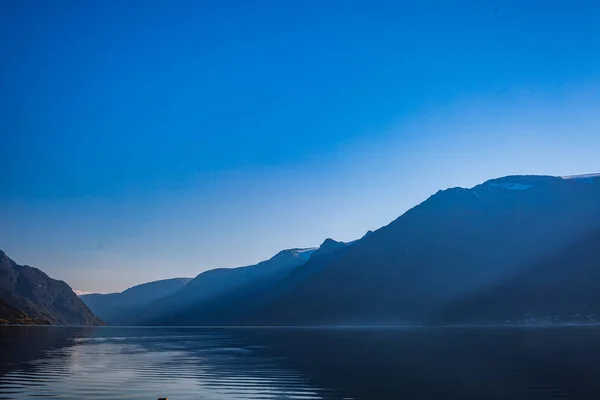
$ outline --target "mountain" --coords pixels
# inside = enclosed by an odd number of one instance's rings
[[[276,303],[282,296],[293,291],[297,287],[346,251],[352,243],[339,242],[332,239],[326,239],[320,247],[313,250],[305,263],[291,269],[282,269],[275,273],[267,274],[258,279],[254,279],[229,290],[224,291],[219,294],[197,301],[175,313],[171,314],[168,319],[156,321],[162,324],[177,325],[237,325],[258,324],[257,317],[272,304]]]
[[[272,325],[393,324],[414,324],[432,318],[451,304],[511,280],[524,273],[524,269],[541,261],[569,243],[584,239],[600,223],[600,176],[588,175],[583,177],[511,176],[491,180],[470,189],[456,188],[440,191],[389,224],[359,241],[268,307],[254,320],[258,323]]]
[[[262,325],[270,323],[269,314],[273,306],[279,304],[284,297],[293,292],[304,283],[320,272],[330,264],[345,254],[356,241],[345,243],[328,238],[321,245],[312,255],[310,259],[302,266],[293,270],[279,281],[260,291],[255,291],[248,293],[236,304],[229,309],[236,311],[236,319],[232,321],[223,321],[237,324]],[[369,236],[370,230],[365,236]]]
[[[505,281],[500,282],[451,304],[436,315],[432,320],[435,324],[469,323],[481,324],[502,322],[512,324],[537,324],[589,322],[600,323],[600,292],[597,287],[600,280],[600,225],[573,242],[565,245],[538,261],[526,266],[515,276]]]
[[[82,301],[65,282],[52,279],[39,269],[28,266],[19,265],[9,258],[4,252],[0,251],[0,320],[4,323],[19,323],[73,325],[103,325],[102,321],[92,313]]]
[[[290,273],[294,269],[306,263],[311,256],[318,249],[314,248],[299,249],[295,248],[281,251],[271,258],[254,265],[229,269],[225,268],[215,269],[201,273],[178,292],[172,295],[151,303],[139,315],[137,323],[141,324],[162,325],[197,325],[203,317],[199,312],[203,305],[229,293],[242,293],[250,287],[268,286]]]
[[[118,325],[129,324],[137,312],[152,302],[177,292],[192,280],[190,278],[175,278],[163,280],[155,281],[138,285],[119,293],[103,294],[84,294],[79,296],[89,308],[98,316],[108,323]]]
[[[206,271],[191,280],[184,278],[153,282],[137,286],[120,293],[105,295],[94,294],[81,296],[90,307],[113,324],[192,325],[371,325],[426,324],[600,322],[600,298],[595,287],[600,280],[600,174],[569,176],[510,176],[491,180],[471,188],[453,188],[439,191],[386,226],[353,242],[345,243],[327,239],[317,248],[283,250],[268,260],[250,266]],[[3,259],[0,271],[0,319],[33,323],[74,323],[58,318],[57,312],[76,307],[71,297],[67,307],[57,307],[55,291],[44,295],[52,285],[36,281],[41,278],[64,285],[71,296],[75,296],[67,285],[49,278],[35,268],[18,266],[2,253]]]

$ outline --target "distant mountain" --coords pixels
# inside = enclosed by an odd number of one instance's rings
[[[312,255],[308,262],[300,267],[293,270],[279,281],[261,291],[256,291],[249,293],[241,299],[238,304],[230,308],[237,311],[236,319],[232,321],[223,321],[235,324],[261,325],[268,324],[271,322],[270,314],[274,308],[280,307],[285,296],[293,292],[304,283],[311,279],[314,275],[318,273],[345,254],[357,241],[347,243],[338,241],[328,238],[321,245]],[[370,230],[364,237],[370,236]]]
[[[108,323],[116,325],[131,324],[132,320],[136,318],[136,313],[152,302],[177,292],[183,288],[187,283],[191,281],[191,278],[175,278],[163,280],[155,281],[138,285],[119,293],[103,294],[84,294],[79,296],[93,312]]]
[[[0,322],[7,323],[47,324],[72,325],[103,325],[102,321],[92,313],[65,282],[52,279],[39,269],[28,266],[22,266],[17,264],[7,256],[4,252],[0,251]]]
[[[249,266],[228,269],[224,268],[211,270],[201,273],[178,292],[172,295],[151,303],[139,315],[137,322],[141,324],[162,325],[191,325],[198,324],[207,318],[199,311],[206,309],[204,305],[225,295],[236,292],[241,293],[249,287],[258,287],[275,282],[306,262],[317,249],[313,248],[283,250],[268,260]]]
[[[351,244],[337,241],[327,238],[320,247],[311,251],[308,260],[301,265],[290,269],[286,268],[278,269],[276,273],[270,273],[237,286],[233,289],[224,291],[219,294],[197,301],[164,319],[155,322],[162,324],[177,325],[235,325],[260,324],[258,319],[272,304],[276,303],[286,294],[291,292],[333,260],[343,254]]]
[[[255,321],[261,324],[302,325],[327,324],[415,324],[436,316],[451,304],[520,276],[528,266],[535,265],[569,243],[582,240],[600,223],[600,177],[588,175],[583,177],[513,176],[490,180],[471,189],[457,188],[440,191],[396,220],[361,240],[318,270],[308,279],[267,307]]]

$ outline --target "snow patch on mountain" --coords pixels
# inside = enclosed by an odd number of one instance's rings
[[[308,260],[313,253],[319,248],[315,247],[313,248],[299,249],[295,249],[293,254],[303,259]]]
[[[533,187],[535,185],[511,182],[507,182],[505,183],[489,183],[490,186],[499,187],[510,190],[515,190],[520,191],[527,190]]]
[[[567,176],[563,176],[560,178],[565,179],[570,179],[568,180],[575,179],[591,179],[595,178],[600,177],[600,173],[593,173],[591,174],[571,175]]]
[[[82,290],[73,289],[73,292],[78,296],[86,295],[88,294],[92,294],[95,292],[80,291]]]

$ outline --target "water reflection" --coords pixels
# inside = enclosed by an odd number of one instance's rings
[[[496,329],[214,329],[188,328],[28,328],[0,328],[0,399],[19,399],[41,396],[53,396],[70,399],[154,399],[161,395],[174,399],[448,399],[513,399],[600,398],[600,345],[598,328]]]
[[[0,397],[18,399],[34,396],[57,396],[62,398],[117,399],[152,399],[161,394],[173,399],[181,398],[224,399],[242,398],[247,399],[293,398],[302,399],[323,398],[309,387],[301,375],[280,365],[275,358],[266,358],[258,355],[255,348],[246,346],[235,333],[220,330],[99,328],[94,331],[51,328],[27,328],[26,332],[14,328],[2,328],[2,347],[13,347],[11,359],[16,361],[22,353],[24,358],[16,362],[3,358],[2,363],[6,367],[0,380]],[[28,350],[33,342],[40,349],[34,355]],[[56,342],[56,336],[61,337],[62,341]]]

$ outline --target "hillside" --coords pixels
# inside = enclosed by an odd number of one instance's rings
[[[185,325],[204,324],[199,321],[205,320],[205,311],[216,312],[216,308],[206,308],[206,304],[210,304],[232,293],[240,294],[252,287],[256,288],[262,285],[269,286],[300,266],[306,263],[316,249],[310,248],[306,249],[290,249],[281,251],[269,259],[249,266],[228,269],[224,268],[211,270],[201,273],[178,292],[172,295],[150,303],[139,315],[138,324],[163,325]],[[234,309],[229,309],[234,313]]]
[[[592,229],[600,224],[600,179],[596,177],[581,179],[566,179],[544,176],[511,176],[489,181],[470,189],[456,188],[440,191],[393,222],[369,235],[295,289],[267,307],[254,321],[267,325],[408,324],[422,323],[453,303],[519,276],[527,266],[533,265],[568,244],[583,237]]]
[[[0,319],[12,323],[31,323],[69,325],[103,325],[102,321],[92,313],[82,301],[65,282],[52,279],[39,269],[28,266],[19,265],[9,258],[4,252],[0,251],[0,302]]]
[[[449,305],[430,320],[437,324],[471,323],[484,324],[491,323],[522,324],[589,323],[600,323],[600,293],[597,288],[600,281],[600,226],[538,261],[524,267],[520,273],[510,279],[491,286]]]
[[[173,294],[182,289],[192,278],[173,278],[150,282],[134,286],[120,293],[100,294],[86,294],[79,296],[92,311],[106,322],[112,325],[126,325],[131,324],[133,320],[137,318],[136,314],[145,307],[152,302]]]

